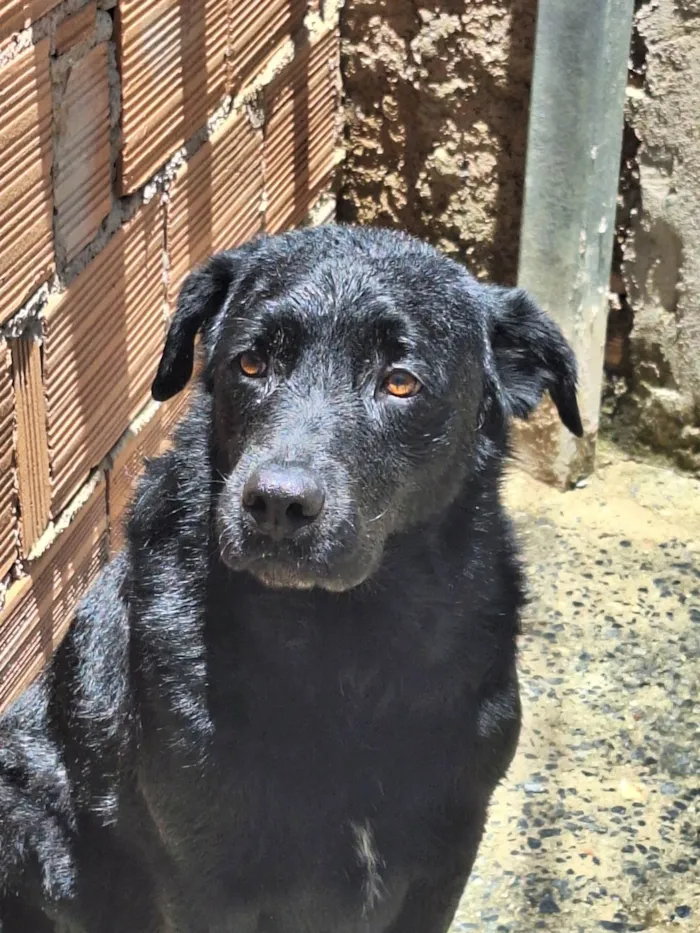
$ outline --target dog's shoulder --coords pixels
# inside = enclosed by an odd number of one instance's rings
[[[195,756],[210,728],[206,708],[206,680],[203,633],[210,556],[212,476],[210,457],[211,397],[196,388],[185,417],[178,423],[169,450],[148,462],[138,484],[126,523],[128,566],[126,590],[131,648],[140,706],[150,722],[155,715],[170,737],[192,748]],[[150,757],[159,754],[153,731],[145,727],[141,731],[142,747]]]
[[[142,576],[151,561],[162,562],[164,550],[169,553],[178,551],[183,544],[190,547],[204,544],[203,536],[208,533],[211,486],[210,447],[211,412],[211,398],[207,393],[195,388],[187,412],[175,428],[169,450],[157,457],[146,461],[145,468],[138,482],[126,520],[126,530],[131,560]]]
[[[522,612],[527,601],[526,583],[517,536],[513,525],[502,505],[500,491],[501,462],[493,457],[490,462],[475,473],[465,485],[449,517],[436,532],[437,540],[432,550],[437,571],[436,579],[441,582],[444,594],[436,604],[448,599],[451,604],[446,616],[461,619],[465,670],[471,671],[470,680],[480,693],[509,680],[519,633]]]
[[[72,781],[74,798],[80,807],[91,812],[102,822],[111,822],[117,811],[119,786],[132,765],[137,717],[135,708],[131,662],[131,642],[127,591],[129,572],[129,554],[121,552],[105,567],[78,607],[71,630],[54,658],[49,674],[52,704],[51,726],[63,751]]]
[[[133,735],[130,688],[128,619],[122,593],[128,559],[122,554],[105,567],[78,608],[70,630],[47,671],[20,696],[0,718],[0,894],[28,890],[53,898],[69,897],[74,879],[74,850],[79,813],[90,813],[105,824],[113,820],[117,806],[118,786],[125,767],[125,756]]]
[[[2,897],[23,892],[26,897],[70,898],[76,873],[75,858],[79,822],[85,817],[104,826],[117,820],[123,788],[127,792],[137,765],[140,715],[135,682],[142,660],[144,626],[133,626],[134,613],[145,606],[137,590],[161,591],[156,578],[168,589],[167,579],[180,579],[183,591],[189,591],[191,569],[181,567],[182,530],[193,552],[207,551],[201,533],[208,479],[201,474],[206,468],[207,413],[200,408],[184,420],[171,451],[149,463],[138,488],[132,523],[133,541],[104,567],[78,607],[70,629],[46,672],[0,717],[0,930],[3,916]],[[155,613],[167,616],[173,645],[178,644],[177,627],[187,628],[172,598],[155,598]]]
[[[42,677],[23,693],[0,719],[0,929],[2,918],[2,899],[4,895],[35,891],[51,897],[62,897],[70,894],[74,873],[72,843],[75,825],[75,816],[69,778],[61,752],[50,727],[50,685],[48,677]]]
[[[170,448],[162,455],[147,462],[136,489],[126,523],[127,547],[129,566],[128,597],[132,636],[137,642],[137,652],[150,649],[163,656],[173,654],[181,636],[186,639],[194,616],[201,614],[204,603],[210,550],[212,478],[210,450],[211,399],[205,392],[196,391],[187,413],[175,430]]]

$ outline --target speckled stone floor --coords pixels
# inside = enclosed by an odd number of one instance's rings
[[[520,675],[524,709],[523,737],[508,779],[496,793],[485,838],[453,930],[505,933],[616,931],[700,931],[700,482],[671,471],[627,461],[604,447],[598,472],[584,487],[562,495],[518,473],[511,477],[506,497],[526,551],[532,600],[521,641]]]

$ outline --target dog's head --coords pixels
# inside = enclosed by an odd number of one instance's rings
[[[322,227],[253,241],[238,250],[217,254],[184,281],[153,388],[154,398],[164,401],[182,389],[192,374],[195,338],[201,334],[204,389],[212,395],[212,458],[217,488],[216,518],[222,559],[234,569],[245,569],[270,586],[343,590],[363,582],[378,568],[389,537],[449,509],[469,475],[483,467],[486,450],[498,448],[508,416],[526,417],[548,389],[565,425],[576,435],[583,433],[575,395],[576,362],[560,331],[523,292],[481,285],[461,267],[426,245],[398,233],[346,227]]]

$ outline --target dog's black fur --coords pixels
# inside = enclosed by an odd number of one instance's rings
[[[580,435],[573,355],[557,327],[522,292],[480,285],[460,266],[407,236],[373,230],[327,227],[258,240],[214,257],[185,281],[152,392],[164,400],[184,387],[192,373],[195,337],[200,334],[203,360],[199,387],[170,452],[148,464],[127,522],[128,547],[104,571],[78,612],[72,629],[44,679],[26,692],[0,722],[0,925],[3,933],[156,933],[440,933],[448,928],[477,850],[491,793],[510,763],[520,730],[515,655],[523,588],[512,531],[499,502],[509,416],[527,416],[547,389],[568,429]],[[257,533],[241,494],[250,472],[269,461],[311,468],[326,492],[323,512],[298,535],[281,541]],[[424,388],[410,399],[386,394],[385,377],[396,366],[417,376]],[[251,348],[269,365],[261,379],[241,373],[240,355]]]

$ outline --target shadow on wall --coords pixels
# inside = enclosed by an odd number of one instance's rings
[[[295,141],[294,150],[294,167],[292,203],[295,219],[308,212],[308,194],[311,184],[310,163],[311,159],[310,140],[309,62],[308,57],[302,57],[300,61],[302,68],[302,74],[298,89],[293,95],[292,114],[293,137]]]
[[[304,0],[289,0],[271,5],[269,11],[257,7],[248,0],[233,0],[229,13],[231,29],[227,45],[227,90],[236,96],[258,70],[263,67],[285,36],[293,35],[299,47],[309,39],[303,23],[305,8]],[[211,25],[207,19],[205,3],[192,4],[186,0],[178,0],[180,29],[180,67],[184,92],[182,101],[184,126],[201,129],[209,98],[206,69],[200,64],[208,62],[207,31]],[[187,249],[192,265],[204,261],[208,255],[222,249],[237,246],[238,242],[221,241],[221,224],[215,217],[223,212],[215,207],[216,189],[214,153],[212,157],[197,162],[197,183],[184,187]],[[290,89],[292,108],[290,131],[295,141],[293,163],[292,220],[298,224],[309,209],[311,114],[310,110],[308,57],[298,54],[294,88]],[[262,173],[266,175],[279,166],[266,165]],[[262,129],[266,141],[270,127],[266,124]]]
[[[207,68],[202,66],[207,60],[205,3],[190,3],[185,0],[179,0],[180,42],[180,63],[183,87],[183,117],[185,126],[201,127],[201,114],[207,113]],[[199,171],[204,174],[200,189],[206,190],[209,196],[194,203],[195,187],[187,187],[185,193],[188,238],[192,238],[192,231],[196,231],[205,240],[190,245],[190,255],[204,254],[201,258],[214,251],[212,205],[213,188],[212,181],[212,159],[206,159],[200,164]],[[189,32],[187,47],[183,39]]]
[[[342,21],[347,157],[338,214],[345,221],[403,228],[465,261],[476,275],[512,285],[516,278],[526,150],[529,98],[535,30],[536,0],[494,0],[488,3],[464,4],[463,0],[428,0],[419,7],[407,0],[347,0]]]

